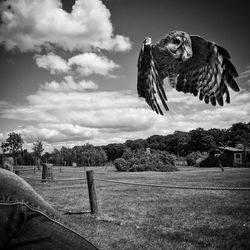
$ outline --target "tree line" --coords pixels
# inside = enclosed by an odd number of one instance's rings
[[[152,150],[166,151],[179,157],[185,157],[193,152],[208,152],[215,148],[226,144],[232,147],[246,147],[250,142],[250,122],[248,123],[235,123],[228,129],[220,129],[214,128],[207,130],[200,128],[194,129],[187,132],[179,131],[166,135],[153,135],[145,139],[128,140],[123,143],[112,143],[102,146],[95,146],[88,143],[81,146],[76,146],[69,148],[64,146],[59,149],[54,148],[53,152],[44,152],[44,146],[42,141],[38,140],[33,143],[32,153],[22,147],[24,142],[21,135],[15,132],[9,133],[8,137],[5,142],[1,142],[1,146],[3,151],[3,155],[11,155],[14,159],[15,163],[19,165],[38,165],[42,162],[52,163],[56,165],[64,165],[70,166],[74,165],[81,166],[100,166],[104,165],[108,162],[112,162],[116,159],[121,157],[126,152],[144,152],[148,147]]]

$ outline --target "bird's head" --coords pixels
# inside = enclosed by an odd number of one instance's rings
[[[192,57],[193,53],[192,49],[192,45],[190,36],[185,32],[181,31],[173,31],[169,33],[168,33],[165,38],[164,40],[164,44],[172,56],[176,59],[184,61]]]

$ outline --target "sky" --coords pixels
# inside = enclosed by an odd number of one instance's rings
[[[228,128],[235,122],[249,122],[250,112],[250,60],[249,3],[245,1],[216,1],[120,0],[13,0],[1,1],[0,11],[0,141],[5,141],[9,133],[14,131],[21,134],[25,141],[24,148],[31,150],[33,142],[38,139],[42,141],[47,151],[51,151],[54,147],[81,145],[88,143],[96,145],[105,145],[109,143],[122,143],[129,139],[146,138],[154,134],[167,135],[177,130],[186,131],[200,127],[205,129],[216,128]],[[137,80],[137,59],[142,42],[146,36],[150,36],[155,43],[171,30],[183,30],[190,34],[198,35],[215,42],[229,51],[231,59],[239,74],[237,81],[241,91],[237,93],[231,91],[231,103],[221,107],[208,105],[193,96],[179,92],[165,84],[170,111],[164,116],[160,116],[150,110],[144,100],[138,97],[136,88]]]

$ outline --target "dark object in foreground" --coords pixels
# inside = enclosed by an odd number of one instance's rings
[[[79,250],[77,249],[93,250],[98,249],[85,239],[70,225],[62,219],[60,215],[39,195],[35,192],[31,186],[20,177],[9,171],[0,168],[0,249],[42,249],[46,249],[50,250],[59,249],[63,250],[70,249]]]
[[[143,97],[152,110],[159,114],[163,115],[163,110],[169,110],[167,103],[167,97],[164,88],[164,78],[168,77],[169,84],[178,91],[186,93],[191,93],[195,96],[199,96],[199,100],[205,100],[205,104],[210,102],[214,107],[217,103],[222,107],[224,103],[224,94],[226,103],[230,103],[230,96],[228,86],[234,91],[238,92],[240,90],[234,78],[239,76],[234,66],[231,62],[229,53],[222,47],[213,42],[207,40],[199,36],[190,35],[182,31],[171,31],[155,44],[151,44],[151,38],[147,37],[144,41],[141,48],[138,60],[138,72],[137,89],[139,97]]]

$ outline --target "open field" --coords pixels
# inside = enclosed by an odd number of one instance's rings
[[[95,182],[98,201],[99,213],[96,217],[89,214],[69,215],[63,216],[78,227],[83,235],[101,249],[109,250],[116,249],[148,249],[152,250],[163,249],[250,249],[250,191],[213,191],[171,189],[122,185],[98,181]],[[218,169],[200,169],[188,167],[181,167],[179,172],[164,173],[154,172],[120,173],[111,168],[94,168],[96,178],[152,184],[171,185],[237,187],[250,187],[250,169],[226,168],[223,173]],[[57,209],[63,211],[89,211],[89,202],[86,181],[78,181],[46,183],[41,184],[39,180],[26,180],[47,200]],[[54,172],[54,179],[85,178],[85,174],[82,168],[63,168],[62,174],[56,166]],[[41,177],[41,172],[24,171],[20,176]],[[73,188],[66,187],[70,185],[77,185]]]

